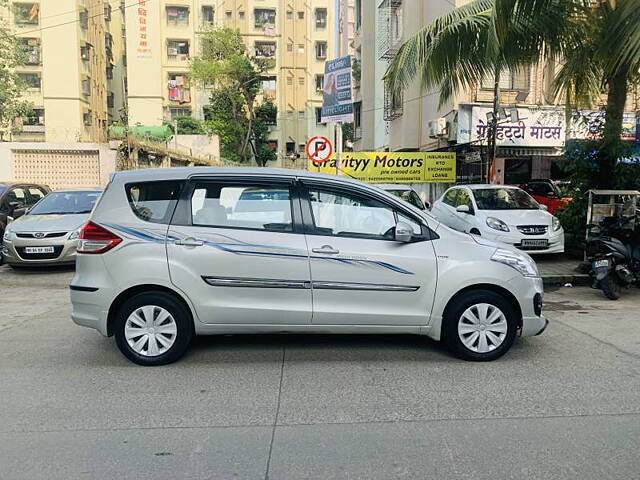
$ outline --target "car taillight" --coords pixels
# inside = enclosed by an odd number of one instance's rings
[[[88,222],[82,229],[80,232],[77,253],[88,254],[100,254],[109,251],[122,242],[122,238],[121,238],[110,231],[92,222]]]

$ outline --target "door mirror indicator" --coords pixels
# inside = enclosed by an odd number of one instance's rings
[[[413,230],[411,226],[405,222],[399,221],[395,228],[395,241],[402,242],[406,243],[411,241],[413,236]]]
[[[471,214],[471,211],[468,205],[460,205],[456,207],[456,212],[459,213],[467,214]]]

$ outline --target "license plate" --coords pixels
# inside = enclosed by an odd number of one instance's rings
[[[43,247],[25,247],[25,253],[28,254],[39,254],[54,253],[54,247],[52,246],[47,246]]]
[[[523,239],[521,242],[521,246],[524,247],[548,247],[548,240],[546,239]]]
[[[608,259],[604,259],[602,260],[598,260],[593,262],[593,268],[609,267],[609,261]]]

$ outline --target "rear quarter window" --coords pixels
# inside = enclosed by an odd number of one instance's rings
[[[129,204],[132,210],[137,217],[147,222],[168,224],[172,213],[178,199],[182,186],[184,182],[178,181],[157,181],[153,182],[144,182],[128,184],[125,187]]]

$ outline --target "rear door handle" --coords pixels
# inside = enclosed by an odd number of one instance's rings
[[[185,239],[176,240],[175,243],[176,245],[192,247],[203,246],[204,242],[200,240],[198,240],[192,237],[189,237]]]
[[[313,247],[312,252],[322,254],[330,254],[332,255],[339,254],[339,250],[333,248],[333,247],[329,245],[325,245],[320,248],[314,248]]]

